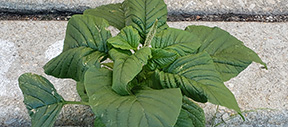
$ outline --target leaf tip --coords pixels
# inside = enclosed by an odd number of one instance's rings
[[[238,112],[238,113],[244,122],[245,121],[246,121],[244,116],[243,116],[241,112]]]
[[[267,70],[268,70],[268,68],[266,63],[261,63],[263,66],[260,68]]]

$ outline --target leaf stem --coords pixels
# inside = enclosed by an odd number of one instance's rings
[[[87,105],[91,105],[87,102],[77,101],[65,101],[64,105],[65,104],[74,104]]]

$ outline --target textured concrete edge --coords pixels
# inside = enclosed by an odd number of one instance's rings
[[[284,0],[279,0],[278,3],[270,4],[274,6],[269,7],[268,3],[255,2],[237,3],[233,4],[232,5],[233,1],[227,1],[227,4],[222,2],[226,0],[218,0],[218,2],[214,2],[213,4],[207,0],[206,2],[186,0],[181,1],[169,0],[165,0],[168,10],[168,20],[173,22],[178,21],[225,21],[229,22],[233,21],[240,22],[288,22],[288,2],[282,1]],[[32,20],[36,21],[43,20],[49,21],[50,20],[57,20],[55,21],[63,20],[67,20],[74,14],[82,14],[86,9],[108,4],[115,3],[119,3],[124,0],[89,1],[89,0],[81,2],[71,2],[63,1],[59,0],[58,2],[52,0],[48,2],[40,2],[36,0],[32,0],[22,1],[18,2],[14,0],[8,1],[0,2],[0,20],[22,20],[26,21]],[[287,4],[287,7],[284,6]]]
[[[52,4],[23,4],[17,5],[17,3],[2,3],[2,5],[0,5],[0,12],[9,13],[26,14],[42,14],[57,13],[62,12],[79,13],[83,13],[83,11],[92,7],[84,6],[80,6],[74,7],[76,6],[69,7],[68,5],[62,4],[56,4],[58,5]]]
[[[287,22],[288,20],[288,15],[248,15],[242,14],[238,15],[236,14],[208,15],[180,15],[168,14],[167,19],[168,22],[187,21],[202,21],[217,22],[221,21],[228,22],[265,22],[269,23],[274,22]],[[82,13],[62,12],[51,14],[19,14],[11,12],[11,13],[0,12],[0,20],[10,20],[31,21],[67,21],[75,14],[82,14]]]
[[[222,0],[223,2],[209,2],[209,0],[205,2],[184,0],[182,1],[169,0],[165,0],[168,10],[169,14],[173,14],[177,15],[182,14],[198,14],[202,15],[207,14],[244,14],[253,15],[257,14],[266,15],[284,15],[288,14],[288,2],[284,2],[280,0],[280,2],[271,4],[272,3],[258,2],[247,2],[245,3],[241,2],[237,3],[229,1],[225,3],[225,0]],[[82,13],[85,9],[92,8],[103,5],[113,3],[119,3],[124,0],[117,0],[97,1],[93,3],[85,2],[87,1],[81,2],[66,2],[58,1],[60,2],[41,3],[36,1],[32,2],[17,2],[13,1],[6,2],[4,1],[0,3],[0,12],[26,13],[46,13],[65,12]]]

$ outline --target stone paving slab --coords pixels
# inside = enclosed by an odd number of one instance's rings
[[[243,14],[288,14],[288,0],[163,0],[167,3],[169,13],[184,14],[226,14],[228,13]],[[118,3],[124,0],[0,0],[0,11],[21,12],[50,12],[63,11],[76,12],[80,13],[84,10],[88,8],[93,8],[104,4],[113,3]]]
[[[252,49],[267,63],[269,70],[260,69],[261,65],[254,63],[241,73],[238,77],[226,82],[226,86],[234,93],[241,109],[245,111],[246,121],[242,121],[239,116],[226,122],[230,126],[251,126],[255,127],[268,126],[274,127],[279,126],[288,127],[288,46],[288,32],[288,23],[256,23],[234,22],[169,22],[170,26],[182,29],[189,25],[195,24],[199,25],[216,26],[226,30],[244,42],[244,44]],[[23,97],[18,85],[17,79],[22,73],[30,72],[42,75],[50,80],[54,84],[57,91],[67,100],[75,101],[80,99],[77,95],[75,81],[58,79],[45,75],[42,66],[51,59],[61,52],[67,23],[66,21],[0,21],[0,100],[0,126],[30,126],[29,117],[23,102]],[[79,125],[86,126],[91,125],[93,119],[93,115],[88,107],[77,105],[67,105],[61,112],[56,124],[60,126],[69,125]],[[213,115],[215,114],[216,106],[211,104],[201,104],[206,113],[207,125],[211,124]],[[228,119],[233,112],[222,107],[221,106],[217,115],[216,123],[221,122],[221,118]],[[116,35],[116,29],[111,29],[113,34]],[[225,124],[220,125],[225,127]]]

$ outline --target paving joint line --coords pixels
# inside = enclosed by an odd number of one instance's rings
[[[168,16],[168,21],[172,22],[185,21],[202,21],[217,22],[221,21],[230,22],[288,22],[288,14],[269,15],[255,14],[235,14],[231,13],[223,14],[189,14],[173,13],[169,13]],[[77,14],[81,14],[82,12],[65,11],[45,12],[46,11],[29,13],[25,12],[13,12],[3,11],[2,9],[2,13],[0,10],[0,20],[10,20],[31,21],[66,21],[70,19],[72,15]]]

